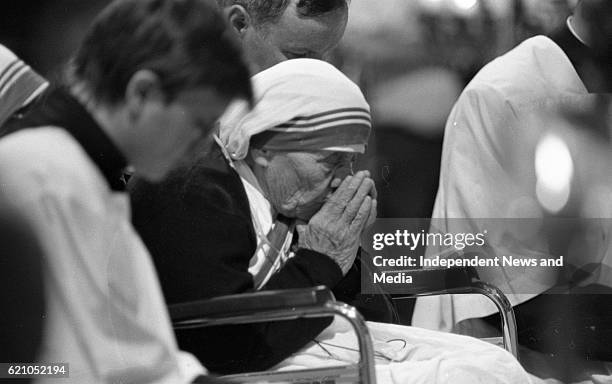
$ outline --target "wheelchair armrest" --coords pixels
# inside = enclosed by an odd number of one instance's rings
[[[475,268],[471,267],[454,267],[450,268],[437,268],[419,269],[411,270],[412,282],[410,286],[410,293],[405,295],[393,295],[393,299],[400,299],[449,294],[480,294],[485,296],[491,300],[497,308],[501,316],[501,324],[505,348],[516,357],[518,357],[518,340],[515,316],[511,304],[508,299],[501,290],[494,286],[481,281]]]
[[[299,318],[318,318],[338,315],[346,319],[351,324],[357,335],[360,358],[358,368],[362,383],[376,383],[374,368],[374,355],[372,343],[365,321],[356,309],[343,303],[336,302],[332,292],[326,287],[320,286],[312,288],[269,291],[223,296],[194,302],[184,303],[169,306],[169,313],[175,329],[199,328],[203,326],[238,324],[287,320]],[[240,380],[251,377],[247,382],[265,382],[270,380],[260,380],[258,375],[247,374],[240,376]],[[307,377],[311,377],[312,372],[305,370]]]
[[[335,300],[333,294],[327,287],[320,286],[312,288],[269,291],[263,291],[223,296],[192,302],[170,305],[169,311],[172,322],[186,321],[204,317],[211,319],[216,318],[224,318],[234,316],[241,316],[269,311],[318,306],[322,306]]]

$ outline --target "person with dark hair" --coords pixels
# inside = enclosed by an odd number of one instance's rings
[[[236,98],[252,100],[248,70],[220,12],[204,0],[117,0],[109,5],[94,21],[72,63],[65,83],[54,87],[25,113],[14,117],[4,125],[8,134],[0,140],[0,192],[32,228],[45,255],[44,268],[46,286],[47,312],[40,362],[69,362],[69,380],[53,379],[53,383],[187,383],[206,371],[193,356],[178,349],[150,255],[130,224],[129,200],[119,179],[126,165],[132,166],[136,174],[148,180],[159,181],[206,137],[231,100]]]
[[[539,217],[544,214],[535,199],[519,185],[529,178],[524,172],[518,175],[511,171],[515,163],[530,155],[526,152],[520,152],[519,143],[532,141],[531,136],[536,129],[531,123],[530,117],[548,113],[557,116],[565,106],[585,104],[596,94],[610,93],[612,89],[612,62],[608,47],[612,44],[612,3],[608,0],[581,0],[562,28],[549,36],[540,35],[529,39],[487,65],[480,71],[462,93],[447,120],[442,157],[440,183],[433,214],[441,231],[449,231],[459,223],[475,233],[484,230],[482,218],[510,218]],[[553,363],[552,372],[537,372],[567,381],[580,380],[581,364],[612,360],[608,327],[600,324],[612,316],[612,308],[607,295],[555,295],[550,292],[566,291],[564,279],[554,269],[505,266],[499,269],[483,268],[479,271],[481,278],[503,290],[509,297],[517,316],[520,345],[547,355]],[[413,320],[414,325],[443,330],[467,330],[473,335],[487,335],[492,324],[500,324],[488,302],[472,295],[454,295],[447,297],[418,299]],[[503,233],[489,234],[488,244],[498,253],[524,259],[553,257],[554,252],[546,239],[540,236],[528,243],[512,232],[512,226],[508,224]],[[611,263],[612,247],[606,234],[593,231],[593,238],[601,237],[596,250],[602,256],[604,265]],[[603,273],[588,274],[597,284],[610,285]],[[522,353],[528,369],[542,369],[541,359],[529,367],[529,353]],[[612,212],[602,208],[597,217],[612,217]],[[582,308],[579,315],[569,308]],[[439,250],[433,248],[431,255],[439,254]],[[577,338],[578,329],[584,334]]]
[[[187,0],[167,2],[163,0],[149,0],[143,4],[132,1],[105,9],[77,52],[72,68],[73,75],[78,79],[87,79],[87,86],[99,102],[112,105],[124,100],[126,89],[133,74],[145,68],[157,75],[160,89],[169,100],[174,99],[179,91],[206,85],[228,98],[238,95],[250,98],[250,82],[239,59],[241,53],[223,21],[217,17],[217,12],[208,11],[212,6],[204,7],[194,0]],[[126,24],[134,27],[126,28]]]

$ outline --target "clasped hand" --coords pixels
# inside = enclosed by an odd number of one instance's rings
[[[340,267],[344,275],[349,271],[355,259],[360,243],[360,238],[365,228],[372,224],[376,217],[376,191],[374,183],[370,176],[368,171],[361,171],[353,176],[345,178],[337,189],[320,209],[310,220],[307,224],[301,224],[297,225],[299,237],[298,247],[313,250],[326,255],[333,259]]]

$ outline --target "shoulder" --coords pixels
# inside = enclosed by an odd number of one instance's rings
[[[19,176],[27,180],[45,183],[45,187],[53,187],[70,186],[76,184],[81,188],[92,184],[97,187],[105,182],[96,171],[95,166],[78,142],[64,129],[56,127],[41,127],[39,128],[25,129],[6,136],[0,140],[0,166],[3,176],[12,175]]]
[[[580,82],[571,63],[561,48],[549,38],[544,36],[537,36],[526,40],[505,54],[495,59],[483,67],[466,88],[465,92],[472,96],[482,94],[488,97],[492,94],[502,100],[513,105],[517,108],[532,109],[537,102],[545,98],[555,98],[561,91],[573,89],[580,89]]]
[[[170,184],[176,179],[180,183],[181,189],[181,193],[187,204],[198,204],[203,196],[204,197],[227,210],[236,200],[240,200],[243,195],[244,191],[242,184],[238,175],[230,165],[216,145],[214,143],[212,147],[202,152],[187,165],[174,171],[169,177]]]
[[[57,242],[64,238],[78,239],[85,246],[108,248],[110,244],[107,240],[112,231],[125,230],[126,216],[128,205],[126,195],[112,193],[101,174],[75,139],[61,128],[53,127],[43,127],[34,129],[27,129],[11,134],[0,140],[0,184],[3,197],[7,199],[8,203],[24,216],[40,235],[46,247],[50,247],[53,256],[63,260],[72,256],[73,249],[69,250]]]
[[[482,83],[488,83],[492,81],[501,82],[502,86],[507,81],[520,82],[523,80],[521,75],[534,76],[540,75],[547,68],[537,68],[537,62],[547,55],[557,55],[563,51],[550,39],[544,36],[537,36],[526,40],[504,54],[496,58],[483,67],[475,77],[472,82],[476,85]]]
[[[105,182],[90,159],[78,143],[71,135],[61,128],[55,127],[41,127],[32,129],[25,129],[6,136],[0,140],[0,178],[6,189],[20,191],[23,198],[36,196],[45,193],[49,194],[81,196],[93,200],[102,191],[106,191]]]
[[[26,166],[33,164],[37,161],[42,160],[50,160],[54,164],[65,162],[65,156],[57,156],[57,150],[59,148],[66,151],[66,156],[74,156],[77,149],[78,145],[65,130],[58,127],[49,126],[37,128],[24,129],[8,135],[4,137],[0,140],[0,156],[7,161],[20,161]]]

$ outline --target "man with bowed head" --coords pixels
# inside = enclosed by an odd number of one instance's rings
[[[189,383],[206,371],[193,356],[178,349],[150,255],[131,225],[129,200],[119,179],[125,167],[131,165],[137,174],[148,180],[159,181],[211,131],[214,123],[234,98],[252,99],[248,71],[220,13],[203,0],[119,0],[110,4],[94,21],[70,66],[66,83],[55,86],[25,113],[8,121],[4,128],[8,134],[0,140],[0,165],[1,193],[18,214],[26,218],[42,247],[47,311],[40,362],[69,362],[69,378],[53,378],[52,383]]]

